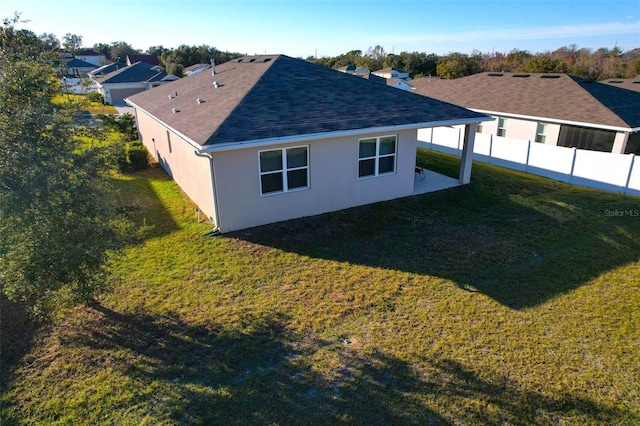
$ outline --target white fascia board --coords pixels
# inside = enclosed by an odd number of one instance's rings
[[[496,120],[492,117],[484,117],[480,118],[453,120],[446,120],[434,122],[416,123],[402,125],[348,130],[342,131],[299,135],[238,142],[206,145],[199,151],[202,153],[210,153],[238,149],[295,143],[303,142],[348,136],[360,135],[372,133],[387,133],[397,131],[436,127],[446,127],[456,125],[472,124],[482,122]]]
[[[636,128],[622,127],[599,124],[558,119],[543,117],[515,114],[506,112],[492,111],[478,109],[468,108],[475,112],[508,118],[514,118],[547,123],[564,124],[576,126],[608,130],[619,132],[629,132],[631,133],[640,131],[640,127]]]

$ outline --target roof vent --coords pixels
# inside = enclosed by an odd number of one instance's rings
[[[169,96],[168,94],[168,99],[170,99],[170,100],[174,98],[175,96],[171,94]]]
[[[214,87],[217,88],[221,86],[221,85],[218,81],[214,81],[213,84]]]
[[[640,81],[633,81],[632,84],[640,84]]]
[[[556,79],[562,77],[558,74],[544,74],[540,76],[540,78],[547,79]]]
[[[499,77],[503,76],[503,73],[499,73],[491,72],[487,74],[488,76],[495,77]]]
[[[216,75],[215,66],[215,59],[213,58],[211,58],[210,61],[212,69],[212,75]]]
[[[173,108],[172,111],[173,113],[177,113],[181,111],[176,108]]]
[[[512,77],[516,77],[523,78],[530,77],[530,74],[513,74]]]
[[[204,103],[205,102],[204,99],[200,98],[198,98],[197,101],[198,104]]]
[[[623,80],[609,80],[609,83],[623,83]]]

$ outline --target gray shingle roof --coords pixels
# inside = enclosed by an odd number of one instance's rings
[[[97,66],[91,63],[75,58],[64,64],[68,67],[73,68],[97,68]]]
[[[100,67],[88,73],[91,75],[94,76],[98,76],[105,75],[127,66],[125,63],[119,62],[112,62],[114,63],[107,64]]]
[[[124,67],[98,78],[97,81],[101,84],[129,83],[138,82],[153,82],[160,81],[168,75],[163,71],[150,64],[143,62],[137,62],[137,63]]]
[[[640,128],[640,93],[594,82],[586,82],[580,79],[562,74],[491,73],[486,72],[452,80],[422,78],[411,81],[417,93],[461,105],[468,108],[496,113],[511,114],[625,128]]]
[[[132,96],[129,101],[202,146],[209,145],[325,133],[424,123],[482,121],[486,116],[455,105],[402,91],[301,60],[280,55],[242,58],[216,66],[216,76],[208,71]],[[219,81],[220,87],[214,88],[213,81]],[[173,107],[180,112],[172,113]],[[204,102],[195,102],[200,97]]]

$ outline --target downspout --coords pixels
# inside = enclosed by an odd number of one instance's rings
[[[203,154],[195,150],[194,152],[196,156],[201,157],[208,158],[210,167],[210,173],[212,189],[212,195],[214,206],[214,216],[213,220],[216,227],[210,232],[204,235],[210,236],[213,235],[217,235],[221,232],[220,230],[219,217],[218,204],[216,184],[214,172],[214,162],[212,153],[207,153]]]

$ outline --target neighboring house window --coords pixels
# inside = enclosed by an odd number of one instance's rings
[[[573,147],[580,149],[599,151],[606,152],[611,152],[614,144],[616,132],[612,131],[568,125],[563,124],[560,129],[560,133],[558,141],[558,146]]]
[[[483,129],[482,123],[478,123],[476,127],[476,133],[482,133],[482,129]]]
[[[535,142],[542,143],[544,144],[546,141],[547,128],[547,124],[539,123],[538,122],[537,128]]]
[[[499,118],[498,123],[498,125],[497,136],[504,137],[506,136],[506,119],[504,118]]]
[[[168,131],[166,132],[167,136],[167,140],[168,148],[169,153],[172,153],[172,148],[170,136],[170,132]]]
[[[308,188],[308,146],[285,148],[259,152],[261,191],[262,195],[292,191]]]
[[[369,138],[359,140],[359,150],[358,173],[359,178],[395,173],[396,155],[396,146],[397,136],[385,136],[383,137]]]

